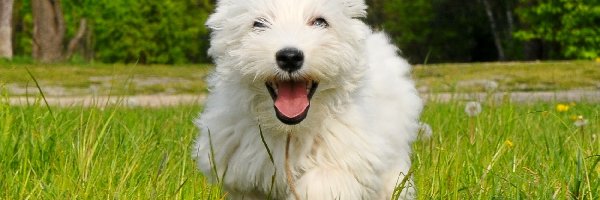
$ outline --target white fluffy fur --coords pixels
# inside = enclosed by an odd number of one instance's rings
[[[272,175],[277,172],[271,196],[275,199],[294,199],[287,184],[284,164],[286,134],[292,135],[289,161],[297,190],[301,198],[315,200],[340,199],[390,199],[396,184],[410,168],[411,141],[415,140],[422,103],[409,76],[410,65],[397,55],[397,48],[392,45],[383,33],[373,33],[359,18],[364,17],[366,6],[362,0],[221,0],[206,24],[213,30],[209,52],[216,64],[216,70],[209,79],[210,91],[204,110],[196,123],[202,132],[196,142],[194,149],[194,157],[203,173],[215,180],[222,181],[228,194],[234,199],[265,199],[271,188]],[[277,67],[274,54],[279,50],[291,46],[303,50],[305,57],[304,66],[290,78],[308,78],[319,81],[319,86],[312,100],[307,118],[298,125],[285,125],[276,118],[273,102],[265,86],[266,81],[277,79],[290,79],[289,75]],[[326,29],[310,26],[308,22],[317,17],[325,18],[330,26]],[[263,18],[269,22],[269,28],[261,31],[255,30],[252,25],[257,18]],[[266,149],[261,140],[259,126],[274,157],[275,166],[271,163]],[[410,187],[403,191],[403,198],[414,198],[415,189]]]

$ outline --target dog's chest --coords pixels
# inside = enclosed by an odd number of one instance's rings
[[[227,151],[232,152],[231,157],[223,162],[224,166],[222,167],[227,169],[225,180],[226,187],[238,191],[250,193],[260,193],[265,194],[273,188],[272,194],[286,191],[284,180],[283,167],[278,161],[283,161],[283,153],[279,153],[283,150],[284,145],[272,144],[265,146],[258,135],[255,137],[245,137],[251,134],[241,134],[245,136],[240,140],[238,145],[232,146],[225,146],[221,147],[223,151]],[[274,157],[273,162],[270,161],[269,150]],[[234,149],[226,149],[228,148],[236,148]],[[275,175],[275,179],[271,178]]]
[[[311,159],[317,151],[321,144],[320,139],[312,139],[305,141],[301,141],[297,138],[291,141],[288,151],[289,156],[286,159],[286,142],[285,137],[281,138],[265,138],[265,144],[260,138],[244,137],[237,146],[227,163],[225,167],[227,171],[225,179],[226,186],[231,189],[255,194],[257,193],[265,195],[271,193],[273,198],[281,195],[285,196],[288,190],[288,185],[286,177],[286,163],[296,179],[301,177],[305,170],[312,168],[316,165]]]

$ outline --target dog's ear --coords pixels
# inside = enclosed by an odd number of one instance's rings
[[[341,0],[343,5],[345,8],[345,14],[353,18],[365,18],[367,13],[366,14],[367,5],[366,5],[364,0]]]

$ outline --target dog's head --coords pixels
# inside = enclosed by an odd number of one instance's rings
[[[220,0],[217,5],[216,12],[212,14],[206,24],[212,31],[211,46],[208,53],[217,64],[217,75],[225,79],[239,79],[241,83],[259,95],[270,97],[273,101],[269,102],[272,106],[279,121],[289,125],[297,124],[304,120],[308,113],[311,103],[330,104],[338,103],[354,89],[363,71],[363,48],[365,39],[370,30],[359,18],[364,17],[366,6],[362,0]]]

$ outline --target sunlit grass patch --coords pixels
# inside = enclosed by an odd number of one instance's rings
[[[60,108],[53,108],[53,116],[44,106],[38,105],[18,107],[9,106],[0,100],[0,181],[0,199],[186,199],[221,199],[223,195],[218,187],[211,186],[197,170],[194,162],[191,158],[191,145],[198,133],[192,124],[192,119],[199,111],[198,107],[185,106],[151,109],[138,107],[130,108],[116,106],[103,108],[97,107],[84,108],[80,107]]]
[[[425,87],[428,91],[435,92],[485,92],[487,83],[495,83],[499,85],[499,90],[504,91],[548,91],[582,89],[595,89],[600,88],[600,63],[591,61],[556,61],[554,62],[511,62],[489,63],[449,64],[440,64],[421,66],[416,66],[413,73],[414,77],[417,81],[419,87]]]
[[[430,140],[417,141],[414,145],[413,161],[416,168],[415,177],[420,199],[492,199],[496,198],[505,199],[595,199],[600,197],[600,141],[597,136],[600,135],[600,105],[581,103],[572,107],[567,111],[555,109],[556,104],[542,103],[535,103],[528,105],[518,105],[505,103],[496,105],[483,105],[483,111],[475,118],[469,117],[463,110],[466,102],[434,103],[428,103],[421,121],[431,124],[433,135]],[[589,121],[583,134],[570,116],[575,114],[587,117]],[[469,121],[475,119],[475,140],[472,145],[470,141],[470,125]]]
[[[206,87],[203,81],[208,72],[212,68],[207,65],[186,65],[178,66],[156,65],[93,64],[9,64],[0,66],[0,81],[6,84],[11,95],[23,96],[28,92],[31,94],[36,94],[31,79],[27,74],[26,69],[28,68],[45,89],[50,96],[104,95],[128,95],[151,94],[199,94],[206,91]]]
[[[115,106],[101,107],[51,107],[52,115],[39,99],[36,104],[28,106],[8,106],[5,97],[0,102],[0,195],[1,199],[223,199],[226,194],[217,186],[211,185],[197,169],[191,157],[193,141],[198,133],[192,122],[201,109],[196,106],[182,106],[154,108]],[[424,137],[413,145],[413,174],[417,188],[419,199],[538,199],[567,198],[596,199],[600,193],[600,104],[560,102],[571,107],[566,111],[556,111],[557,103],[514,104],[503,102],[481,102],[481,110],[476,117],[469,117],[464,108],[468,102],[452,101],[448,103],[428,102],[421,120],[430,126],[423,131]],[[473,125],[474,141],[470,142],[470,119]],[[583,118],[587,122],[581,127],[575,123]]]
[[[26,74],[25,68],[28,66],[50,96],[103,95],[175,94],[199,94],[207,91],[203,80],[213,68],[211,65],[191,65],[177,66],[155,65],[148,66],[142,65],[108,64],[21,64],[1,63],[0,68],[0,81],[5,83],[13,96],[18,95],[22,96],[33,89],[30,78]],[[495,91],[541,91],[574,90],[578,89],[591,90],[600,88],[600,63],[592,61],[557,61],[555,62],[518,62],[486,63],[419,65],[414,67],[413,76],[421,92],[477,92],[490,91],[490,87]]]

